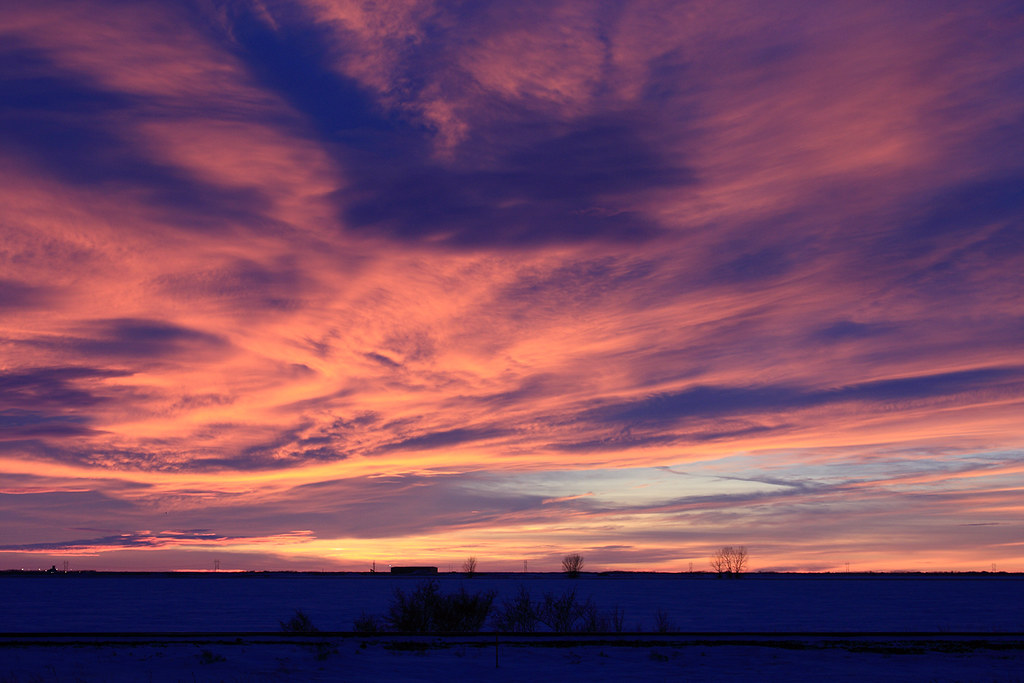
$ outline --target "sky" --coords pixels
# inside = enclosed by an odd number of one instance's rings
[[[747,546],[752,570],[1024,570],[1024,15],[1021,2],[541,0],[460,2],[433,0],[5,0],[0,9],[0,568],[147,569],[358,570],[408,563],[458,569],[472,555],[482,570],[556,571],[565,553],[580,552],[591,570],[706,571],[711,553],[725,545]]]

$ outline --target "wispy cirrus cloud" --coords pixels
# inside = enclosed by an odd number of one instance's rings
[[[840,387],[811,389],[784,385],[774,385],[747,387],[697,386],[679,392],[662,394],[623,404],[614,404],[593,409],[587,416],[599,421],[627,424],[671,424],[693,419],[764,413],[787,414],[791,411],[851,402],[881,405],[885,409],[917,400],[937,400],[982,389],[1017,400],[1023,390],[1024,369],[1018,367],[981,369],[924,376],[884,379]]]
[[[17,481],[4,504],[15,520],[0,543],[54,553],[71,537],[96,550],[97,564],[132,551],[187,553],[192,546],[137,529],[203,529],[194,539],[250,558],[324,557],[346,567],[378,552],[428,563],[478,547],[514,567],[525,557],[554,562],[567,546],[584,548],[612,567],[649,560],[679,569],[725,541],[760,547],[765,566],[829,567],[851,558],[882,568],[900,543],[911,543],[922,566],[965,567],[985,553],[1018,560],[1007,533],[1021,447],[1021,250],[1024,66],[1013,2],[915,7],[694,2],[367,3],[350,0],[162,4],[46,1],[3,9],[0,73],[0,473]],[[300,543],[279,541],[296,529],[310,530]],[[81,522],[111,532],[80,536]]]
[[[35,553],[60,553],[70,556],[91,555],[120,550],[153,550],[188,547],[222,547],[243,541],[248,544],[266,543],[275,545],[302,540],[309,533],[305,532],[297,532],[269,539],[228,537],[203,529],[190,530],[151,532],[147,531],[131,532],[101,537],[51,543],[40,543],[0,546],[0,552]]]

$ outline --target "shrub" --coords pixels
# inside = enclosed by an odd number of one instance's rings
[[[580,618],[577,624],[577,630],[587,633],[604,633],[611,632],[622,633],[624,628],[624,612],[620,607],[616,607],[609,611],[599,610],[593,602],[589,600],[581,604],[580,613]]]
[[[533,602],[526,587],[520,586],[518,593],[510,599],[504,601],[494,620],[495,630],[510,632],[537,632],[539,624],[545,626],[548,630],[558,633],[583,632],[623,632],[624,611],[617,607],[609,611],[600,610],[590,598],[582,601],[577,598],[576,588],[572,588],[561,594],[547,593],[541,602]]]
[[[353,621],[354,631],[358,633],[370,634],[380,632],[384,630],[377,617],[363,612]]]
[[[656,613],[655,618],[655,627],[657,632],[662,633],[668,633],[676,630],[676,626],[672,623],[668,614],[664,609],[659,608]]]
[[[430,615],[434,610],[439,592],[439,587],[436,581],[426,581],[419,584],[413,592],[408,596],[400,589],[396,589],[384,619],[391,630],[413,632],[426,632],[430,630],[431,622]]]
[[[457,593],[441,596],[435,618],[435,630],[440,631],[465,632],[473,632],[480,631],[486,621],[496,594],[493,590],[471,594],[461,587]]]
[[[422,633],[433,632],[480,631],[489,614],[495,595],[494,590],[471,594],[461,587],[457,593],[446,595],[441,593],[437,581],[424,581],[408,596],[400,588],[396,590],[385,617],[385,622],[391,630]]]
[[[582,605],[579,611],[579,618],[576,625],[576,629],[581,632],[588,633],[598,633],[610,631],[610,622],[606,613],[598,609],[592,601],[588,601]]]
[[[296,610],[294,615],[288,620],[279,622],[282,631],[290,633],[314,633],[320,631],[313,624],[310,618],[305,613],[300,610]]]
[[[549,593],[545,595],[544,600],[539,609],[540,621],[546,625],[554,632],[566,633],[573,631],[577,620],[581,617],[583,608],[576,600],[576,589],[572,588],[561,595]]]
[[[621,633],[624,631],[624,621],[625,615],[624,611],[621,607],[615,606],[608,614],[612,632]]]
[[[539,618],[536,607],[532,601],[528,589],[520,584],[519,590],[515,597],[505,601],[495,619],[495,628],[500,631],[510,632],[531,633],[536,631]]]
[[[281,630],[287,633],[306,634],[318,633],[319,629],[313,625],[312,621],[305,613],[300,610],[296,610],[294,615],[287,621],[280,622]],[[328,642],[321,641],[317,642],[306,642],[303,647],[308,647],[315,651],[318,660],[323,660],[332,654],[337,653],[337,647]]]
[[[464,562],[462,567],[463,571],[468,577],[472,578],[476,574],[478,565],[476,557],[468,557]]]

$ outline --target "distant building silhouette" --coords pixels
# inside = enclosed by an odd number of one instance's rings
[[[438,568],[434,566],[392,566],[390,571],[394,574],[411,575],[434,575],[438,574]]]

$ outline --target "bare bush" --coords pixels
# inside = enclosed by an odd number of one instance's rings
[[[542,601],[534,602],[525,586],[520,586],[518,593],[512,598],[504,601],[493,621],[494,628],[499,631],[510,632],[536,632],[540,626],[554,633],[577,633],[623,632],[625,615],[623,610],[617,606],[611,610],[600,610],[590,597],[585,600],[578,599],[576,588],[571,588],[562,594],[546,593]]]
[[[389,605],[384,619],[389,628],[393,630],[407,632],[427,632],[431,630],[433,613],[439,596],[439,587],[436,581],[426,581],[419,584],[412,593],[407,595],[402,589],[395,589],[392,600]]]
[[[538,610],[540,621],[549,627],[552,632],[566,633],[574,631],[577,622],[583,614],[584,606],[579,603],[576,598],[576,589],[572,588],[561,595],[550,593],[546,594],[543,601]]]
[[[605,629],[618,633],[624,632],[625,614],[623,608],[615,606],[607,613],[610,629]]]
[[[310,618],[305,613],[300,610],[296,610],[294,614],[289,620],[279,622],[282,631],[289,633],[315,633],[319,631],[313,624]]]
[[[575,630],[584,633],[607,633],[611,632],[622,633],[624,624],[624,611],[618,607],[608,610],[601,610],[589,599],[580,605],[580,616],[575,625]]]
[[[476,574],[478,565],[476,557],[469,557],[463,562],[462,570],[468,577],[472,577]]]
[[[475,632],[482,628],[489,614],[496,592],[490,591],[470,594],[463,587],[455,594],[442,594],[437,581],[424,581],[410,595],[397,588],[384,620],[389,628],[397,631],[422,633],[435,632]]]
[[[279,622],[282,632],[298,634],[311,634],[318,633],[319,629],[313,625],[312,621],[305,613],[300,610],[296,610],[294,614],[289,620]],[[321,641],[309,641],[304,644],[304,646],[312,649],[316,654],[317,659],[322,660],[337,652],[337,648],[329,642]]]
[[[748,561],[748,552],[746,546],[725,546],[714,553],[711,558],[711,568],[721,576],[737,577],[745,571]]]
[[[578,577],[583,568],[584,564],[584,558],[578,553],[572,553],[565,556],[562,561],[562,568],[566,575],[573,578]]]
[[[482,629],[490,612],[496,594],[493,590],[470,594],[465,589],[460,587],[459,591],[453,594],[442,596],[435,620],[436,630],[443,632],[476,632]]]
[[[494,623],[496,629],[500,631],[529,633],[536,632],[539,619],[537,610],[526,587],[521,585],[518,592],[514,597],[503,602],[502,606],[495,618]]]
[[[370,634],[380,632],[384,630],[383,626],[377,617],[363,612],[354,621],[353,626],[356,633]]]
[[[676,628],[669,616],[668,612],[661,608],[659,608],[656,613],[655,618],[655,628],[658,633],[668,633],[676,630]]]

